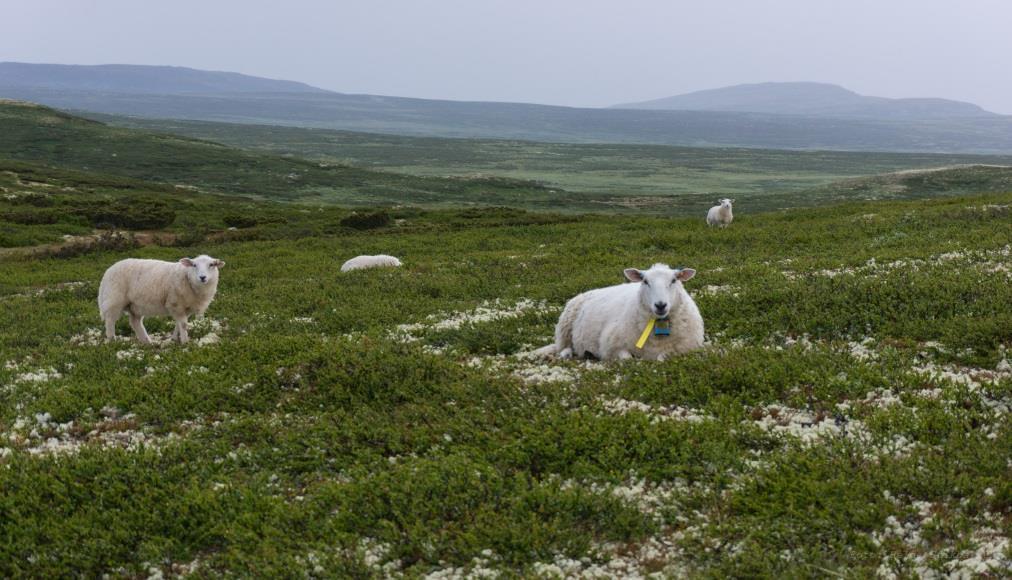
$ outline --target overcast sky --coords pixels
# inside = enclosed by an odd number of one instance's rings
[[[934,96],[970,101],[997,112],[1012,114],[1012,0],[996,0],[388,0],[2,0],[4,27],[0,37],[0,60],[78,64],[128,63],[177,65],[296,80],[335,91],[462,100],[518,101],[578,106],[603,106],[740,83],[771,81],[816,81],[836,83],[864,94],[894,97]]]

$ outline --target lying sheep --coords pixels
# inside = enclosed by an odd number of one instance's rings
[[[176,262],[145,259],[127,259],[119,261],[107,269],[101,281],[98,299],[100,313],[105,323],[107,340],[115,339],[115,323],[125,311],[130,317],[130,324],[140,342],[146,344],[151,342],[143,323],[144,316],[170,316],[177,322],[172,336],[182,344],[188,341],[187,319],[191,315],[203,315],[216,293],[220,268],[224,266],[225,262],[205,255],[193,259],[184,258]]]
[[[593,357],[603,360],[637,358],[664,360],[668,355],[685,353],[702,347],[704,338],[703,321],[696,305],[681,284],[695,276],[695,270],[687,268],[672,269],[665,264],[654,264],[649,270],[625,269],[625,275],[633,284],[621,284],[582,293],[567,303],[555,330],[555,343],[537,350],[538,355],[569,358],[575,355]]]
[[[718,225],[723,228],[730,224],[733,220],[732,207],[734,200],[725,198],[720,200],[716,206],[711,207],[708,211],[706,219],[708,226]]]
[[[388,255],[363,255],[350,259],[343,264],[341,268],[341,272],[377,267],[400,267],[402,264],[398,258]]]

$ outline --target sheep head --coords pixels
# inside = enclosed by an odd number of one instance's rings
[[[178,262],[186,268],[186,275],[192,287],[197,288],[205,286],[213,287],[217,284],[219,269],[225,265],[224,261],[206,255],[202,255],[195,258],[183,258]]]
[[[648,270],[641,270],[633,268],[625,269],[624,274],[629,281],[640,284],[638,299],[642,308],[658,319],[666,318],[670,313],[680,308],[683,295],[681,291],[681,283],[690,279],[695,275],[696,271],[690,268],[673,269],[664,264],[655,264]]]

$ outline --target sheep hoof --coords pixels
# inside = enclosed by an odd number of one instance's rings
[[[573,354],[572,348],[568,347],[559,352],[559,358],[564,359],[568,359],[572,358]]]

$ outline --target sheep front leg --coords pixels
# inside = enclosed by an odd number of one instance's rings
[[[186,316],[175,318],[176,326],[173,334],[175,338],[177,338],[180,344],[186,344],[188,341],[187,318]]]
[[[149,337],[143,324],[143,317],[132,314],[129,315],[130,324],[139,342],[143,344],[151,344],[150,337]]]

